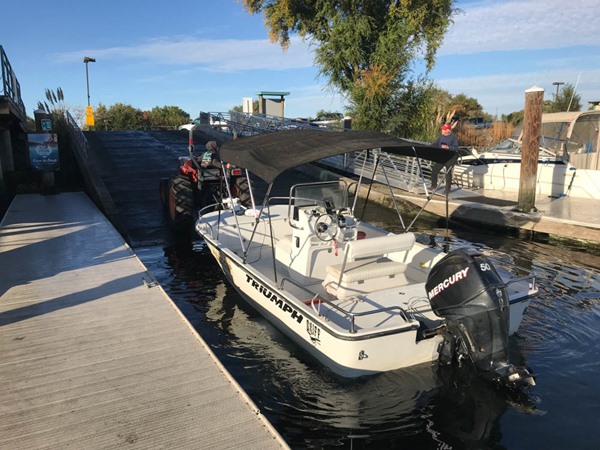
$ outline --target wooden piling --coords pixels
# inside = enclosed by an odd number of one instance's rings
[[[539,155],[539,144],[541,129],[542,105],[544,93],[544,89],[537,86],[533,86],[525,92],[524,126],[522,142],[520,181],[518,199],[518,210],[528,212],[536,211],[535,205],[535,201],[537,170]]]

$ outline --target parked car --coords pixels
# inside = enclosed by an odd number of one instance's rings
[[[340,113],[336,113],[325,116],[319,116],[310,122],[313,125],[326,128],[330,127],[334,127],[351,128],[351,118],[347,116],[344,116]]]
[[[479,129],[490,128],[492,124],[490,121],[486,121],[483,117],[475,117],[473,118],[469,118],[465,120],[465,123],[468,124],[472,125],[477,129]]]
[[[223,128],[228,127],[228,123],[222,115],[223,114],[217,114],[201,113],[199,117],[195,119],[193,119],[190,123],[179,126],[177,130],[190,130],[193,126],[198,125],[209,125],[215,128]]]

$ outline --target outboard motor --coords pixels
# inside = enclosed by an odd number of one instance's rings
[[[464,360],[470,361],[484,377],[507,387],[514,387],[525,384],[534,385],[533,377],[526,368],[512,366],[508,361],[509,299],[505,284],[488,258],[476,250],[463,248],[452,251],[433,267],[426,282],[426,290],[434,313],[447,321],[443,333],[445,337],[440,353],[440,363],[445,364],[455,363],[461,365]]]

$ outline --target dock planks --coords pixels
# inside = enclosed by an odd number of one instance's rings
[[[23,449],[62,448],[262,448],[287,448],[286,444],[224,368],[158,285],[131,249],[83,192],[47,196],[22,194],[15,198],[0,226],[0,448]]]

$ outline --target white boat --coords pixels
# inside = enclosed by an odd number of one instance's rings
[[[451,165],[457,160],[457,152],[416,144],[375,131],[347,131],[295,130],[259,135],[225,143],[219,151],[221,161],[245,169],[267,183],[261,204],[245,208],[233,197],[200,210],[195,227],[230,282],[246,300],[314,358],[341,376],[352,377],[388,371],[426,363],[471,361],[485,376],[501,382],[534,381],[527,369],[514,367],[507,362],[508,335],[517,331],[531,298],[538,291],[533,276],[502,278],[487,257],[474,249],[463,248],[447,253],[419,242],[398,215],[406,233],[394,234],[362,221],[356,212],[358,196],[351,199],[350,192],[359,192],[362,177],[352,189],[342,180],[293,184],[285,198],[273,196],[274,186],[285,177],[286,171],[333,155],[375,149]]]
[[[600,160],[598,156],[600,119],[600,111],[584,111],[543,114],[537,174],[536,195],[558,198],[566,196],[589,199],[600,199]],[[480,154],[462,157],[454,170],[454,181],[459,187],[481,189],[506,193],[518,193],[520,184],[522,134],[516,139],[510,139]]]

